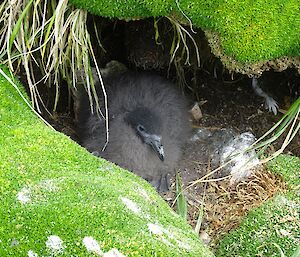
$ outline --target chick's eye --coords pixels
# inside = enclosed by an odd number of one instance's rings
[[[137,130],[140,132],[144,132],[145,130],[144,126],[140,125],[137,125]]]

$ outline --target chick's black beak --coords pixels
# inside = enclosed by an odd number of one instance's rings
[[[153,149],[158,156],[161,161],[164,161],[164,157],[165,158],[163,145],[161,144],[161,140],[154,139],[150,141],[152,143],[150,143]]]
[[[164,161],[165,157],[164,150],[163,146],[161,142],[161,136],[154,134],[152,134],[148,133],[144,127],[145,126],[143,126],[139,124],[136,128],[137,134],[140,136],[144,143],[145,143],[151,146],[154,151],[158,156],[161,161]]]

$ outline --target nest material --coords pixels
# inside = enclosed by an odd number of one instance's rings
[[[199,209],[203,208],[204,212],[200,230],[208,234],[212,245],[218,241],[226,234],[230,231],[238,227],[243,218],[253,209],[258,207],[277,193],[286,191],[286,187],[281,177],[263,168],[261,168],[245,181],[242,181],[231,187],[229,185],[229,179],[218,182],[209,182],[206,186],[205,193],[200,194],[195,192],[193,188],[188,189],[185,193],[188,204],[188,222],[195,228],[199,214]],[[164,196],[164,197],[170,204],[173,203],[176,196],[170,193]],[[206,184],[202,184],[204,189]]]
[[[274,196],[278,192],[285,192],[285,185],[282,178],[263,168],[257,171],[254,175],[247,180],[240,182],[233,187],[228,188],[228,183],[224,181],[218,184],[213,182],[208,184],[207,193],[207,199],[205,202],[205,218],[209,225],[208,233],[211,235],[214,241],[219,239],[223,235],[238,226],[247,213],[253,209],[258,207],[266,201]]]

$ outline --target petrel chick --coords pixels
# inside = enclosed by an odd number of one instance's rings
[[[187,101],[178,89],[169,81],[155,74],[143,72],[137,73],[124,71],[120,74],[107,76],[103,78],[107,93],[109,117],[109,141],[103,151],[103,148],[106,142],[106,130],[104,118],[97,115],[95,110],[91,112],[90,103],[87,94],[84,90],[78,90],[74,97],[77,127],[78,134],[82,145],[91,152],[135,173],[148,181],[159,191],[167,191],[170,183],[169,174],[174,174],[178,162],[180,158],[183,146],[188,137],[190,130],[188,115]],[[94,84],[101,103],[104,103],[100,82]],[[105,113],[104,106],[101,106],[102,113]]]

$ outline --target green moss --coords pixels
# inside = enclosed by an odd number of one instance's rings
[[[88,252],[83,243],[83,238],[87,236],[92,237],[97,240],[103,253],[115,248],[127,256],[212,256],[185,221],[172,211],[166,203],[146,181],[104,160],[94,157],[84,149],[62,134],[51,129],[35,116],[11,85],[0,75],[0,157],[0,196],[1,200],[0,213],[0,256],[27,256],[30,250],[41,256],[49,256],[53,254],[46,246],[46,242],[51,235],[59,236],[63,241],[64,249],[58,256],[89,256]],[[148,224],[156,224],[163,228],[159,234],[149,232]],[[131,210],[125,203],[131,200],[134,206]]]
[[[174,6],[174,1],[169,0],[165,1],[161,1],[139,0],[140,1],[132,0],[108,1],[90,1],[74,0],[69,1],[79,8],[87,9],[92,13],[104,17],[126,19],[133,19],[151,17],[164,16],[170,13]]]
[[[277,58],[283,56],[294,56],[300,54],[299,40],[300,34],[300,28],[299,1],[293,0],[283,2],[279,0],[265,1],[241,1],[233,0],[228,3],[221,4],[215,12],[219,14],[214,18],[217,20],[217,31],[221,33],[222,45],[226,54],[232,56],[241,61],[248,62],[262,60],[267,60]],[[223,18],[217,19],[218,16]]]
[[[101,16],[106,17],[118,17],[121,19],[127,19],[135,17],[150,17],[151,13],[141,4],[142,1],[129,0],[115,1],[87,1],[77,0],[73,0],[70,2],[78,8],[87,9],[92,13],[97,15],[101,14]]]
[[[273,160],[268,164],[269,168],[274,172],[282,176],[285,180],[289,187],[290,191],[296,191],[297,186],[299,189],[300,181],[300,162],[299,158],[294,156],[280,155],[280,156]]]
[[[259,209],[252,211],[242,223],[239,229],[229,235],[222,240],[216,253],[217,256],[281,256],[275,245],[276,244],[280,247],[286,256],[291,256],[296,249],[298,240],[299,224],[295,220],[299,219],[296,207],[298,203],[283,195],[279,195]]]
[[[196,0],[190,1],[186,0],[176,1],[154,0],[156,1],[144,0],[137,1],[131,0],[116,1],[92,0],[71,0],[69,1],[77,7],[86,9],[99,16],[131,19],[138,18],[163,16],[175,14],[182,16],[182,12],[190,18],[195,26],[204,29],[212,30],[219,33],[221,41],[221,45],[224,53],[232,57],[239,62],[245,63],[270,60],[284,56],[300,56],[300,2],[297,0],[289,0],[285,1],[277,0],[265,1],[261,0],[255,1],[241,0]]]
[[[270,168],[275,172],[283,176],[288,186],[288,190],[286,194],[280,194],[275,197],[260,207],[250,212],[243,221],[238,229],[231,233],[222,240],[219,245],[216,252],[216,256],[281,256],[278,247],[284,252],[285,256],[292,256],[299,242],[299,238],[300,222],[299,218],[300,206],[300,199],[299,190],[300,180],[299,176],[300,172],[300,159],[296,157],[282,155],[270,163]]]

